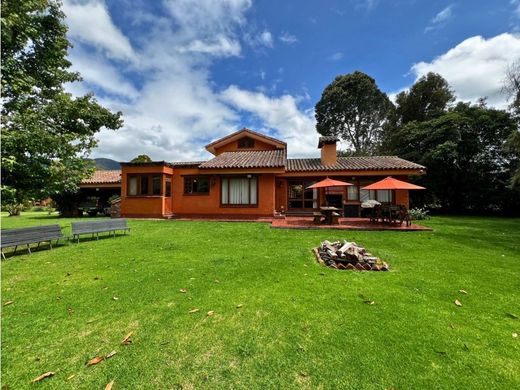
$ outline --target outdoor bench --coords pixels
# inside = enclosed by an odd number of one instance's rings
[[[52,225],[48,225],[33,227],[1,230],[1,256],[5,259],[3,249],[9,247],[14,247],[14,253],[16,253],[17,246],[26,245],[29,253],[31,253],[30,244],[38,244],[38,248],[42,242],[49,242],[50,249],[52,249],[52,240],[56,240],[56,245],[63,236],[60,226],[57,224]]]
[[[319,211],[314,211],[313,214],[314,219],[313,220],[314,223],[321,223],[321,218],[325,216],[324,214]]]
[[[122,218],[118,219],[114,219],[103,221],[74,222],[72,224],[72,239],[76,238],[78,243],[81,234],[92,234],[93,238],[95,233],[97,239],[99,239],[99,234],[104,232],[113,233],[114,237],[116,235],[116,231],[121,230],[125,232],[130,230],[130,227],[127,226],[127,220]]]

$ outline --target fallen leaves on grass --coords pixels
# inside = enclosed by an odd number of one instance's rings
[[[72,379],[77,375],[75,374],[71,374],[67,379],[67,381]]]
[[[458,300],[455,300],[454,303],[456,306],[461,307],[462,307],[462,303]]]
[[[189,310],[189,314],[191,314],[199,312],[200,309],[196,308]]]
[[[39,376],[32,380],[32,383],[38,382],[46,378],[51,377],[55,375],[55,372],[47,372]]]
[[[88,366],[92,366],[98,364],[103,361],[103,357],[97,356],[92,359],[88,361],[86,365]]]
[[[106,358],[104,359],[109,359],[115,355],[118,352],[114,350],[112,351],[104,357]]]
[[[237,309],[242,307],[244,305],[242,304],[238,304],[236,307]]]
[[[183,288],[179,290],[181,293],[187,293],[187,289]]]
[[[213,316],[214,315],[214,311],[208,311],[207,314],[207,316]]]
[[[74,309],[69,307],[67,310],[68,314],[71,315],[76,311]]]
[[[111,299],[118,301],[116,300],[119,300],[119,298],[115,296]]]
[[[516,315],[512,313],[506,313],[506,317],[507,316],[513,319],[517,319],[520,318]]]
[[[132,343],[131,337],[133,333],[134,332],[129,332],[131,333],[128,333],[122,341],[121,344],[126,345],[128,345]]]
[[[459,293],[466,294],[467,294],[467,291],[463,289],[461,289],[460,288]]]
[[[518,334],[516,333],[512,333],[512,337],[515,338],[519,337],[518,336]]]
[[[3,306],[7,306],[12,304],[13,303],[15,302],[11,300],[10,301],[6,301],[3,305]]]
[[[105,387],[105,390],[112,390],[112,388],[114,384],[114,380],[112,380],[112,381],[108,383]]]
[[[364,300],[363,302],[366,304],[370,305],[374,305],[375,303],[375,301],[369,300]]]

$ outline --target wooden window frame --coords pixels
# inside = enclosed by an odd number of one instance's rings
[[[237,148],[240,149],[254,149],[255,147],[255,139],[247,136],[240,138],[237,142]],[[241,143],[242,142],[246,143],[245,144],[245,145]]]
[[[211,181],[209,176],[205,175],[187,175],[183,176],[183,196],[209,196],[210,194]],[[207,192],[186,192],[186,180],[189,180],[198,179],[200,178],[204,178],[208,180],[208,188]]]
[[[251,175],[246,174],[242,175],[229,175],[221,176],[220,181],[220,208],[258,208],[259,202],[260,201],[259,197],[259,193],[260,184],[259,175]],[[223,183],[222,185],[224,179],[228,180],[228,203],[230,198],[230,190],[229,179],[231,178],[245,178],[249,179],[249,201],[251,201],[251,179],[256,179],[256,203],[254,204],[248,203],[250,204],[224,204],[222,200],[222,193]]]
[[[144,198],[153,197],[157,198],[158,197],[162,197],[164,192],[163,177],[164,175],[161,173],[148,173],[144,174],[136,173],[128,173],[127,176],[127,196],[133,198],[141,197]],[[161,185],[160,192],[159,194],[153,194],[153,177],[157,177],[155,176],[159,176]],[[130,195],[130,186],[129,184],[132,177],[137,178],[137,195]],[[147,186],[147,194],[141,194],[142,182],[142,177],[147,177],[148,181]]]

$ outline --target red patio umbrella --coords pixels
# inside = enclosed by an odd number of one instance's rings
[[[353,184],[346,182],[331,179],[327,177],[327,178],[308,187],[306,188],[309,189],[320,188],[324,188],[338,186],[348,186],[353,185]]]
[[[420,186],[403,181],[388,176],[386,178],[362,188],[364,190],[421,190],[426,188],[421,186]]]

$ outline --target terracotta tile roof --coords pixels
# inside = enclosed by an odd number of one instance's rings
[[[260,151],[247,151],[225,152],[208,161],[201,164],[198,168],[215,168],[219,169],[232,168],[281,168],[285,167],[286,157],[285,150],[262,150]]]
[[[176,167],[197,167],[202,164],[206,162],[207,161],[197,161],[193,162],[174,162],[170,163],[171,166],[175,168]]]
[[[323,144],[334,143],[338,142],[339,140],[339,138],[335,136],[323,136],[319,138],[318,147],[319,148],[321,148]]]
[[[354,171],[359,170],[392,170],[397,169],[412,170],[425,169],[425,167],[421,165],[402,159],[396,156],[367,156],[365,157],[338,157],[336,165],[326,166],[321,164],[321,160],[318,158],[294,159],[287,159],[287,164],[286,171],[291,172],[316,171],[327,171],[350,170]]]
[[[116,184],[121,182],[121,170],[96,170],[91,177],[86,179],[82,180],[81,184],[112,184],[112,183]]]

